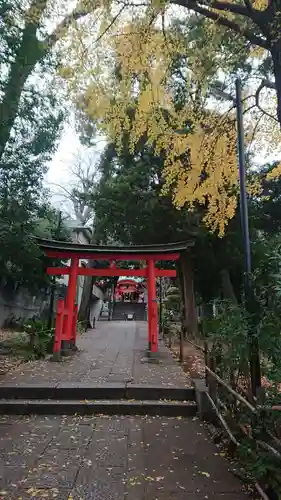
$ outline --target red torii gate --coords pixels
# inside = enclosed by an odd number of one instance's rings
[[[154,353],[158,351],[158,311],[156,293],[156,277],[176,277],[176,269],[159,269],[154,266],[157,261],[174,261],[179,259],[181,253],[193,244],[186,242],[150,246],[146,245],[125,247],[101,246],[87,245],[43,239],[37,239],[40,247],[47,257],[70,261],[70,266],[60,267],[49,267],[46,272],[50,275],[68,275],[69,277],[66,300],[60,299],[57,307],[54,348],[54,354],[60,356],[62,342],[72,349],[76,349],[76,337],[77,307],[75,303],[76,295],[76,284],[78,275],[89,276],[119,276],[146,277],[148,294],[148,349]],[[146,261],[146,268],[140,269],[121,269],[116,267],[116,260],[141,261]],[[78,264],[80,259],[100,261],[109,261],[109,268],[86,268]]]

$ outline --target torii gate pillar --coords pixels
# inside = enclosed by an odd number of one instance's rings
[[[74,255],[71,259],[69,278],[65,303],[65,306],[63,322],[63,336],[61,345],[62,351],[66,352],[70,349],[76,350],[76,327],[78,308],[75,303],[76,297],[76,289],[78,273],[79,261],[79,257]]]
[[[158,352],[158,310],[156,292],[155,267],[153,258],[147,261],[147,274],[148,306],[148,343],[149,351],[154,352]]]

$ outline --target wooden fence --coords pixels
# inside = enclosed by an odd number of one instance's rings
[[[206,396],[212,409],[216,421],[224,430],[233,446],[237,450],[242,447],[245,454],[254,461],[257,457],[266,463],[271,462],[270,468],[272,476],[268,482],[267,472],[259,481],[254,480],[254,485],[261,498],[265,500],[271,500],[271,498],[281,498],[277,496],[270,497],[265,491],[267,482],[274,483],[281,486],[281,480],[279,472],[281,467],[281,406],[275,406],[271,404],[266,404],[266,397],[261,405],[257,398],[247,394],[244,387],[239,386],[234,388],[227,382],[220,377],[216,370],[216,361],[206,341],[203,346],[188,339],[187,340],[190,344],[203,353],[205,361],[205,382],[208,389]]]

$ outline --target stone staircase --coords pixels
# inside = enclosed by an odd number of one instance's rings
[[[124,321],[126,313],[127,314],[134,314],[134,317],[136,321],[144,321],[145,319],[145,304],[141,303],[118,302],[116,302],[113,310],[112,319],[114,321]]]
[[[197,407],[194,388],[174,388],[132,384],[128,383],[112,384],[105,383],[101,384],[72,383],[48,384],[21,384],[15,385],[0,383],[0,415],[76,415],[96,414],[113,415],[143,415],[176,417],[180,416],[185,417],[197,415]]]

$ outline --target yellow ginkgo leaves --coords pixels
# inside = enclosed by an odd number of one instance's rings
[[[93,121],[98,130],[114,142],[121,152],[125,134],[129,142],[129,149],[133,153],[143,141],[153,149],[155,156],[161,155],[164,160],[163,176],[164,180],[163,194],[171,193],[175,207],[180,210],[185,205],[190,211],[199,205],[204,207],[204,220],[209,229],[223,236],[228,221],[234,216],[237,202],[237,189],[238,179],[235,116],[226,116],[205,105],[204,95],[199,103],[194,98],[195,89],[201,86],[200,74],[195,71],[196,61],[182,39],[170,31],[166,32],[154,22],[149,23],[148,17],[140,17],[115,27],[103,44],[104,59],[107,65],[103,65],[103,58],[96,54],[97,65],[84,80],[85,86],[76,101],[85,115]],[[179,58],[185,58],[188,62],[185,72],[186,82],[186,101],[180,106],[176,103],[174,90],[175,75],[173,66]],[[188,121],[190,127],[186,134],[178,134],[176,130],[182,130]]]

